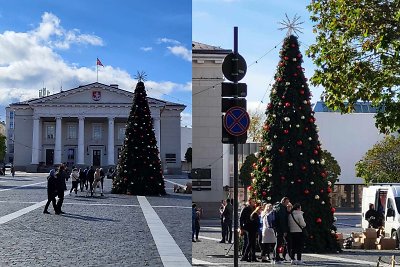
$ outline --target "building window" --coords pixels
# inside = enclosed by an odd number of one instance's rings
[[[123,126],[122,126],[118,128],[118,140],[124,140],[125,136],[125,132],[126,128]]]
[[[15,112],[14,111],[10,111],[10,122],[9,127],[10,129],[14,129]]]
[[[93,140],[101,140],[102,138],[102,126],[100,125],[93,125],[93,132],[92,136]]]
[[[75,149],[68,149],[68,162],[73,161],[74,161],[75,155]]]
[[[77,139],[77,129],[76,125],[68,125],[67,128],[67,139]]]
[[[176,163],[176,154],[166,154],[165,159],[167,164],[168,163]]]
[[[46,139],[54,139],[55,137],[55,126],[53,125],[47,125],[46,128]]]

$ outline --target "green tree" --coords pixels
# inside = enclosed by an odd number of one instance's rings
[[[255,180],[250,190],[257,199],[273,203],[280,201],[282,197],[287,196],[292,203],[300,203],[303,209],[309,235],[306,241],[307,250],[315,252],[332,251],[337,251],[338,247],[334,233],[336,229],[334,225],[333,214],[334,210],[331,206],[329,194],[332,190],[330,181],[326,179],[328,174],[321,157],[322,153],[310,100],[311,96],[301,64],[303,62],[297,38],[292,35],[285,38],[280,54],[280,59],[275,76],[275,82],[272,88],[266,113],[267,117],[263,129],[263,137],[257,162],[253,167],[253,175]]]
[[[166,195],[163,176],[155,134],[153,129],[152,120],[144,84],[140,79],[135,88],[133,103],[128,119],[126,128],[124,144],[122,149],[117,167],[117,177],[113,180],[112,193],[126,194],[125,193],[137,195]]]
[[[327,174],[328,185],[331,185],[332,189],[333,187],[337,180],[337,177],[341,174],[341,170],[340,166],[337,161],[332,155],[331,153],[326,150],[322,150],[321,153],[322,162],[325,166]]]
[[[249,111],[248,111],[250,119],[250,123],[248,131],[247,130],[248,136],[248,140],[252,141],[253,142],[261,142],[262,138],[262,127],[265,117],[262,113],[256,110],[256,111],[251,110]]]
[[[240,181],[244,188],[244,201],[246,201],[247,197],[247,188],[251,185],[252,181],[252,176],[253,166],[257,163],[257,159],[255,155],[256,154],[251,154],[246,157],[246,158],[243,164],[240,169],[239,177],[239,181]]]
[[[313,85],[320,85],[324,86],[325,101],[329,108],[347,113],[352,111],[355,102],[359,100],[370,101],[379,110],[376,116],[376,125],[382,133],[394,132],[400,128],[400,47],[400,1],[374,0],[337,0],[333,1],[321,0],[313,0],[307,9],[311,12],[311,20],[316,23],[313,30],[316,35],[316,42],[308,49],[307,54],[311,57],[317,68],[311,80]]]
[[[192,147],[189,147],[186,152],[185,154],[185,158],[186,162],[191,163],[192,163]]]
[[[0,161],[3,161],[6,153],[6,137],[4,135],[0,134]]]
[[[388,182],[400,182],[400,176],[399,178],[400,168],[400,137],[388,136],[381,141],[377,143],[369,150],[366,153],[361,160],[356,163],[356,176],[363,178],[366,184],[374,183],[381,182],[379,183]]]

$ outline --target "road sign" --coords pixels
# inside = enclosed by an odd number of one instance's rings
[[[234,136],[240,136],[247,132],[248,129],[250,124],[250,118],[246,110],[241,107],[236,106],[231,108],[226,112],[226,113],[224,117],[224,127],[228,133]]]
[[[247,65],[245,60],[240,54],[230,53],[224,59],[222,66],[222,71],[224,75],[229,81],[236,82],[241,80],[245,75],[247,70]],[[236,69],[236,65],[237,63],[237,67]]]
[[[243,108],[245,111],[246,109],[246,99],[244,98],[222,98],[221,105],[221,112],[225,113],[231,108],[237,106]]]
[[[247,95],[247,84],[245,83],[236,83],[238,84],[227,82],[222,82],[221,95],[223,97],[246,97]]]
[[[234,136],[230,134],[226,131],[225,126],[221,127],[222,131],[222,143],[227,144],[235,144],[235,142],[238,144],[245,144],[247,141],[247,132],[240,136]],[[224,123],[224,114],[221,119],[222,119],[222,126]]]

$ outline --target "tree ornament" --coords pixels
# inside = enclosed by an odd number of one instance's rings
[[[268,194],[264,191],[263,190],[262,194],[264,197]]]
[[[289,166],[291,166],[289,167],[293,166],[293,163],[289,162],[288,165]]]
[[[313,138],[309,137],[308,140],[311,141],[312,139]]]
[[[311,164],[315,164],[315,160],[313,159],[311,159],[310,162]]]
[[[306,189],[304,190],[304,194],[307,194],[305,195],[309,194],[309,190],[307,189]]]
[[[285,105],[285,107],[290,107],[292,105],[288,102],[286,102]]]
[[[314,182],[312,181],[309,183],[312,185],[314,185]]]
[[[321,218],[317,218],[316,221],[316,223],[321,224],[322,223],[322,219]]]
[[[301,126],[298,124],[296,124],[296,128],[299,128]]]
[[[281,176],[280,178],[283,182],[285,180],[285,176]]]
[[[315,195],[314,199],[315,198],[317,200],[320,198],[319,195]]]
[[[325,201],[322,201],[321,204],[324,205],[325,203]]]
[[[305,116],[301,116],[301,119],[305,119]]]
[[[321,165],[324,165],[325,164],[325,160],[323,159],[320,161]]]
[[[328,187],[327,189],[327,193],[331,193],[332,191],[331,187]]]
[[[328,186],[331,186],[332,185],[331,181],[328,181]]]
[[[332,207],[331,210],[332,213],[335,213],[336,209]]]
[[[284,117],[284,120],[287,122],[291,121],[290,120],[290,118],[288,117]]]
[[[314,149],[316,150],[313,150],[314,155],[318,155],[318,150]]]
[[[284,134],[288,134],[289,132],[286,128],[283,132]]]
[[[296,143],[298,144],[296,145],[302,145],[303,144],[302,140],[298,140]]]
[[[267,145],[266,148],[268,151],[271,151],[272,147],[271,145]]]

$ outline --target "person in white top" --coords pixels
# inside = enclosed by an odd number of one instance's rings
[[[75,193],[76,194],[77,194],[77,190],[79,178],[79,170],[77,168],[73,168],[72,172],[71,173],[70,177],[72,181],[72,186],[70,190],[70,196],[72,192],[74,189]]]
[[[288,217],[288,223],[292,242],[291,247],[290,255],[292,264],[302,265],[303,263],[301,259],[303,247],[304,247],[304,241],[303,228],[307,227],[303,215],[303,211],[301,211],[301,205],[298,203],[294,204],[291,212]],[[296,259],[294,258],[296,254]]]
[[[275,232],[273,228],[272,227],[273,214],[272,213],[273,208],[272,204],[268,203],[270,204],[266,204],[264,209],[261,215],[262,217],[262,250],[261,252],[262,262],[267,262],[271,261],[270,254],[276,242]]]

